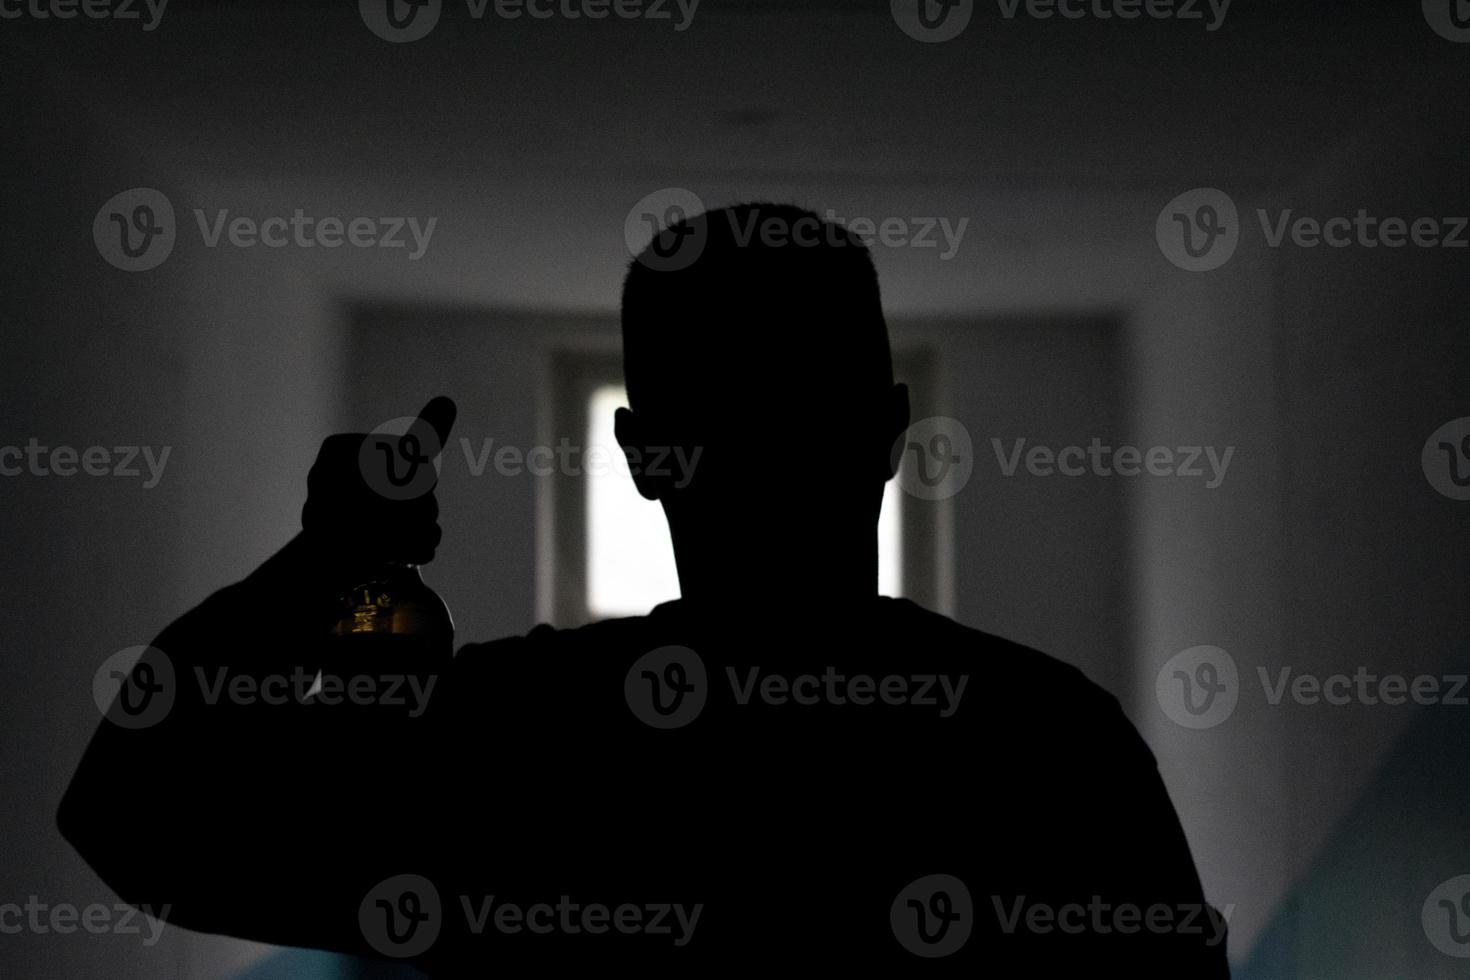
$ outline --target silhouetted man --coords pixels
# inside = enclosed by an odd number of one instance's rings
[[[643,616],[465,646],[452,660],[432,642],[380,652],[327,642],[338,594],[363,562],[427,562],[440,542],[432,493],[397,501],[372,490],[357,435],[329,438],[311,475],[302,533],[243,582],[216,593],[157,638],[177,689],[168,714],[147,727],[103,723],[60,810],[63,831],[121,896],[133,903],[171,906],[170,921],[204,931],[411,960],[443,974],[625,968],[669,976],[866,967],[877,976],[916,972],[1225,977],[1224,922],[1205,903],[1186,843],[1149,751],[1112,698],[1068,665],[900,600],[877,596],[876,521],[895,446],[909,424],[906,388],[895,384],[876,274],[866,247],[842,229],[795,208],[760,203],[711,212],[669,227],[629,269],[621,305],[629,405],[614,420],[640,492],[666,511],[683,595]],[[405,689],[433,692],[420,712],[379,703],[325,707],[309,695],[271,706],[221,693],[219,678],[314,677],[316,672],[406,677]],[[427,405],[416,434],[443,444],[454,416],[450,401]],[[689,472],[638,464],[654,459],[699,461]],[[162,662],[127,682],[161,687]]]

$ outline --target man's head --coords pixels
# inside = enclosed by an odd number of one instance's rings
[[[622,314],[625,377],[632,411],[621,411],[616,421],[619,442],[649,463],[658,446],[685,446],[687,459],[700,452],[693,474],[639,473],[638,490],[665,506],[684,578],[690,550],[721,553],[742,542],[748,547],[768,546],[773,533],[794,545],[793,536],[827,549],[857,538],[871,548],[884,481],[892,475],[890,448],[908,423],[907,391],[893,382],[891,356],[874,263],[859,238],[811,212],[785,205],[755,203],[708,212],[673,223],[632,263],[623,289]]]

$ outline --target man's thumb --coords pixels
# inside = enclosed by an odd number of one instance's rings
[[[431,399],[420,411],[414,427],[416,428],[420,423],[425,424],[431,429],[437,440],[438,447],[441,449],[445,446],[457,415],[457,407],[450,397],[440,395]]]

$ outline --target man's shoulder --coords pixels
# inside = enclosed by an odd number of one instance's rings
[[[652,617],[644,615],[604,619],[573,627],[557,627],[547,623],[540,623],[525,633],[465,644],[456,651],[456,660],[466,660],[495,657],[513,653],[548,652],[564,650],[620,647],[641,642],[653,633]]]
[[[968,673],[981,696],[1006,713],[1020,710],[1043,716],[1069,711],[1119,711],[1118,700],[1074,665],[1032,647],[963,623],[906,599],[880,597],[865,620],[826,630],[826,638],[850,638],[848,647],[837,641],[827,651],[836,665],[860,663],[866,668],[888,671],[939,671]],[[604,619],[566,629],[542,623],[524,634],[462,647],[459,657],[497,659],[509,654],[538,657],[564,655],[580,658],[602,654],[636,657],[661,645],[714,643],[733,632],[727,624],[705,624],[680,615],[672,602],[643,615]],[[812,654],[803,650],[800,659],[809,660]]]
[[[1023,643],[961,623],[952,618],[905,600],[894,600],[906,606],[901,613],[916,625],[915,632],[974,671],[992,707],[1004,714],[1020,713],[1044,720],[1069,711],[1121,713],[1117,699],[1075,665]]]

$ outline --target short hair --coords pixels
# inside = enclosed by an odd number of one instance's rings
[[[875,266],[866,243],[842,226],[793,205],[752,202],[683,217],[669,224],[631,263],[624,282],[621,310],[625,382],[633,409],[682,407],[723,393],[720,382],[758,386],[797,383],[814,394],[859,396],[886,390],[893,382],[891,354]]]

